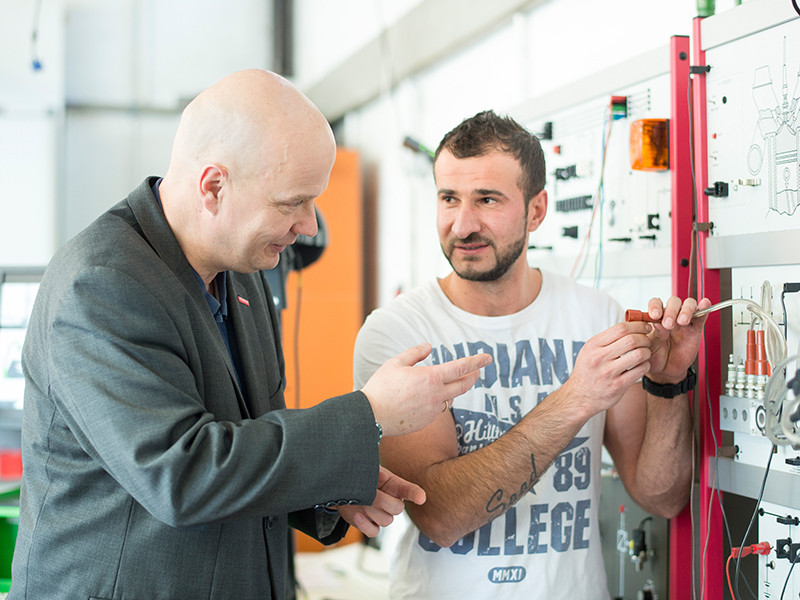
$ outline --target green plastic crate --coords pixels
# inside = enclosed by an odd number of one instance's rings
[[[19,486],[0,493],[0,593],[5,593],[10,590],[11,582],[11,566],[17,535],[19,519]]]

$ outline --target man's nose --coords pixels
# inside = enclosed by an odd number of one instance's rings
[[[480,230],[480,224],[476,210],[468,204],[463,204],[457,208],[452,228],[453,233],[459,238],[463,239]]]
[[[303,205],[298,215],[300,217],[292,229],[297,235],[305,235],[312,238],[318,232],[318,225],[315,207],[313,201]]]

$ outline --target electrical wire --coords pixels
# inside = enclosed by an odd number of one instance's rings
[[[756,317],[760,320],[762,324],[769,327],[765,333],[766,349],[768,362],[774,365],[784,360],[787,352],[786,343],[779,325],[775,321],[758,303],[748,299],[739,298],[722,301],[707,308],[696,311],[694,315],[696,317],[702,316],[710,313],[739,304],[743,304]]]
[[[781,301],[783,316],[784,334],[784,338],[788,338],[788,321],[785,300],[786,291],[784,290],[781,294]]]
[[[713,498],[716,494],[729,547],[734,547],[729,524],[722,500],[721,492],[717,484],[717,475],[719,471],[719,455],[718,450],[719,446],[713,427],[711,431],[715,449],[714,461],[715,467],[714,478],[711,485],[712,493],[712,499],[709,503],[707,514],[706,533],[706,537],[702,552],[703,565],[705,565],[705,559],[708,547],[710,532],[711,510],[713,506]],[[710,395],[708,385],[708,381],[706,378],[706,392],[710,418],[709,420],[713,422],[713,408],[710,401]],[[742,578],[752,597],[757,599],[757,595],[753,591],[749,583],[746,578]],[[701,598],[704,598],[704,587],[705,581],[703,577],[701,584]],[[694,517],[692,514],[692,532],[695,528]],[[693,466],[693,478],[694,476],[694,464]]]
[[[602,155],[599,180],[593,208],[587,231],[580,249],[569,275],[570,278],[574,278],[579,277],[583,270],[588,253],[587,249],[592,230],[593,224],[601,204],[603,186],[608,144],[611,133],[613,121],[613,112],[610,106],[608,112],[608,129],[606,130],[602,147]],[[586,256],[583,255],[586,251]]]
[[[719,488],[717,488],[716,492],[722,516],[723,522],[725,526],[729,547],[733,548],[733,542],[727,518],[722,502],[721,494]],[[744,582],[752,598],[758,600],[757,594],[753,591],[747,578],[742,575],[739,579]]]
[[[608,107],[608,118],[604,122],[603,133],[602,162],[600,178],[598,189],[599,215],[598,248],[595,263],[595,268],[594,287],[598,289],[601,281],[603,264],[603,213],[605,202],[605,193],[604,180],[606,160],[611,133],[611,127],[615,119],[613,99],[611,103]],[[606,132],[606,125],[608,129]]]
[[[786,353],[786,341],[783,337],[780,328],[773,318],[768,314],[755,302],[742,298],[736,298],[721,302],[696,312],[694,316],[702,316],[738,304],[744,304],[750,312],[768,328],[766,336],[767,346],[767,358],[775,366],[776,357],[785,357]],[[782,358],[773,370],[773,374],[768,381],[765,396],[765,403],[768,419],[771,413],[768,403],[777,404],[777,400],[771,400],[776,393],[772,391],[778,378],[776,376],[787,363],[795,358],[791,357],[788,359]],[[760,503],[772,459],[771,451],[756,507],[756,511]],[[707,524],[706,533],[706,538],[703,550],[703,565],[705,565],[705,558],[708,547],[710,528]],[[772,431],[776,428],[767,426],[767,434],[773,442],[772,449],[779,441]],[[788,426],[784,425],[785,420],[792,411],[784,410],[783,415],[782,428],[784,435],[791,438],[787,433]],[[736,562],[736,574],[734,578],[737,595],[739,591],[739,557]],[[709,414],[713,423],[713,415],[710,394],[708,389],[706,389],[709,410]],[[705,578],[701,576],[701,599],[705,592]],[[715,448],[719,447],[713,427],[711,431]],[[711,518],[711,503],[709,503],[708,516],[708,524]],[[752,525],[752,519],[745,535],[746,539]],[[718,464],[718,456],[715,450],[715,463]],[[744,539],[740,545],[744,546]],[[720,498],[720,508],[722,503]]]
[[[754,511],[748,526],[742,539],[740,547],[744,547],[746,545],[746,541],[757,515],[763,496],[767,480],[770,470],[772,459],[776,450],[775,444],[771,444],[770,448],[769,457],[765,469],[764,475]],[[737,556],[734,581],[736,593],[738,596],[738,584],[740,569],[740,564],[742,556],[740,551],[738,558]]]
[[[696,253],[698,261],[701,263],[701,267],[698,271],[697,275],[698,283],[698,297],[703,297],[704,285],[702,262],[702,255],[699,251],[699,232],[696,227],[698,215],[697,186],[694,157],[695,146],[694,145],[694,131],[692,115],[693,110],[692,93],[693,88],[692,83],[692,76],[690,72],[687,88],[687,104],[689,112],[689,118],[687,119],[689,127],[689,143],[690,147],[689,152],[690,172],[692,185],[693,232],[691,237],[692,245],[692,253]],[[691,284],[695,266],[694,261],[690,260],[689,286]],[[690,296],[690,290],[687,290],[687,296]]]
[[[695,258],[699,265],[696,276],[697,282],[697,298],[705,297],[705,288],[703,255],[699,248],[699,231],[696,226],[699,213],[697,197],[697,183],[694,156],[694,132],[692,114],[693,110],[692,85],[692,76],[690,72],[687,88],[687,105],[689,112],[689,150],[690,172],[692,184],[693,230],[691,238],[690,269],[686,293],[687,297],[692,295],[691,284],[695,277]],[[712,485],[712,498],[708,504],[706,534],[703,546],[700,579],[700,599],[705,600],[705,575],[706,563],[705,559],[710,540],[710,524],[714,493],[716,496],[727,537],[729,546],[734,547],[729,524],[723,504],[720,490],[717,484],[717,474],[719,470],[719,445],[713,424],[710,429],[714,446],[715,475]],[[709,418],[709,423],[714,423],[714,414],[709,385],[708,373],[706,371],[705,384],[705,392]],[[695,560],[692,560],[692,597],[697,600],[697,577]],[[702,333],[705,366],[708,364],[707,344],[704,329]],[[695,480],[694,472],[695,466],[693,456],[690,504],[693,500]],[[693,540],[696,528],[693,507],[690,526]],[[745,584],[752,595],[756,597],[745,577]],[[694,440],[697,434],[695,430]]]
[[[710,525],[713,502],[713,496],[708,504],[706,530],[706,537],[703,546],[702,559],[701,584],[701,599],[705,599],[705,584],[706,580],[705,573],[706,558],[710,540]],[[713,482],[714,489],[718,490],[717,483],[717,474],[715,470],[715,476]],[[715,466],[718,470],[718,455],[715,450]],[[721,508],[722,506],[721,498],[719,502]]]
[[[710,430],[715,449],[714,458],[715,468],[714,479],[711,486],[712,490],[712,498],[708,505],[706,528],[706,537],[703,544],[700,580],[700,599],[705,600],[705,573],[706,563],[705,559],[710,541],[710,526],[714,495],[716,495],[729,546],[733,548],[733,542],[729,524],[722,500],[720,489],[717,485],[717,474],[719,470],[719,445],[713,425]],[[705,289],[703,256],[699,249],[699,230],[695,226],[691,237],[690,270],[686,293],[687,297],[692,296],[691,283],[694,278],[695,260],[700,263],[697,272],[697,298],[705,297]],[[694,157],[694,140],[693,121],[689,117],[690,168],[692,187],[693,223],[697,223],[698,208],[696,192],[697,188]],[[710,424],[715,422],[714,414],[709,385],[708,373],[706,371],[705,384],[705,392]],[[692,559],[692,597],[697,599],[697,576],[695,563]],[[693,502],[695,479],[695,457],[693,457],[691,490],[690,503]],[[691,80],[690,74],[690,84],[687,88],[688,105],[690,116],[692,111]],[[707,346],[704,329],[702,334],[704,353],[704,364],[708,364]],[[693,506],[690,518],[692,536],[693,540],[696,528]],[[745,585],[752,596],[757,598],[748,581],[744,578]],[[713,306],[705,310],[712,313]]]
[[[595,262],[595,272],[593,286],[595,289],[599,289],[603,263],[603,221],[604,195],[604,190],[599,190],[599,202],[600,204],[598,220],[598,247]]]
[[[765,404],[768,420],[766,432],[773,444],[756,507],[757,512],[762,497],[774,450],[777,444],[786,443],[776,435],[777,426],[771,426],[770,415],[776,416],[780,414],[780,432],[792,443],[800,443],[800,436],[793,437],[794,425],[788,422],[789,417],[794,411],[787,408],[783,410],[777,409],[783,405],[778,399],[778,394],[782,392],[783,386],[778,386],[777,381],[783,381],[782,372],[786,365],[798,358],[798,356],[786,357],[786,343],[779,326],[757,303],[746,299],[730,299],[695,312],[695,316],[701,316],[738,304],[744,304],[753,315],[753,319],[758,318],[767,329],[766,336],[768,361],[774,365],[772,375],[768,380],[765,392]],[[734,580],[737,596],[740,571],[741,555],[737,560]],[[710,531],[707,525],[707,535],[703,552],[703,559],[705,559]],[[706,393],[710,412],[712,409],[709,390],[707,386]],[[741,545],[744,546],[746,538],[752,526],[752,519]],[[719,446],[712,426],[712,435],[716,449]],[[701,580],[701,599],[704,593],[704,576]],[[708,521],[710,524],[711,503],[709,503]],[[718,456],[715,451],[715,463],[718,464]],[[796,404],[800,405],[800,399],[796,399]],[[716,488],[716,472],[714,486]],[[745,578],[746,586],[750,587]],[[722,503],[720,498],[720,508]]]
[[[692,317],[700,317],[738,304],[742,304],[753,313],[753,319],[757,318],[761,323],[769,328],[765,333],[766,349],[768,362],[774,365],[780,363],[785,359],[787,351],[786,342],[782,334],[780,327],[770,314],[764,311],[761,306],[752,300],[741,298],[734,298],[714,304],[704,309],[697,310]]]
[[[800,8],[798,5],[798,4],[797,0],[791,0],[792,5],[795,11],[800,15]]]
[[[39,26],[41,14],[42,0],[35,0],[34,5],[34,20],[31,38],[31,66],[34,71],[40,71],[42,68],[42,63],[38,56],[38,52],[37,48],[38,44],[38,40]]]
[[[691,72],[688,77],[687,94],[687,105],[689,112],[688,124],[689,128],[689,156],[692,187],[693,231],[691,238],[692,242],[692,254],[698,247],[698,241],[699,233],[694,225],[697,220],[698,211],[694,157],[694,134],[692,114],[693,110],[692,93],[692,77]],[[705,573],[705,557],[708,547],[710,532],[708,524],[706,529],[707,535],[703,546],[700,579],[701,600],[704,598]],[[696,600],[697,596],[697,577],[694,556],[691,565],[692,596]],[[714,414],[710,399],[710,391],[708,381],[708,373],[705,372],[705,392],[710,416]],[[698,289],[697,297],[703,297],[704,284],[702,267],[697,273]],[[718,454],[716,450],[719,446],[716,440],[716,436],[712,424],[711,431],[715,449],[715,467],[718,466]],[[691,538],[695,538],[696,526],[693,507],[691,507]],[[695,457],[693,457],[692,470],[691,499],[694,495],[695,475]],[[704,364],[708,365],[707,348],[704,328],[702,334],[704,353]],[[694,261],[690,261],[690,271],[687,285],[690,289],[695,265]],[[696,421],[693,425],[693,445],[698,436]],[[710,523],[713,498],[709,505],[707,523]],[[702,255],[697,251],[697,260],[702,262]],[[719,468],[715,468],[714,488],[716,486],[716,475]],[[691,295],[691,290],[687,288],[687,296]],[[713,416],[709,422],[713,423]]]
[[[733,548],[734,546],[729,523],[722,500],[721,491],[717,484],[717,475],[719,472],[719,445],[714,428],[712,426],[711,433],[715,449],[714,458],[714,478],[711,485],[712,494],[712,498],[708,505],[706,528],[706,538],[704,543],[702,556],[704,565],[710,537],[710,532],[711,510],[713,506],[713,499],[716,495],[729,547]],[[714,423],[714,414],[709,385],[707,376],[705,382],[706,399],[709,412],[709,421]],[[743,579],[752,597],[757,598],[746,578]],[[707,346],[705,343],[705,332],[703,333],[704,345],[705,364],[707,364]],[[695,530],[694,516],[692,512],[692,531]],[[704,577],[700,586],[704,586],[705,582]],[[701,589],[701,598],[703,598],[704,589]],[[694,463],[693,465],[693,486],[694,484]]]
[[[800,398],[795,398],[790,406],[783,405],[788,390],[785,384],[785,376],[783,371],[787,365],[800,359],[800,355],[795,354],[786,358],[773,368],[773,372],[766,384],[764,402],[767,420],[765,427],[765,432],[774,443],[800,445],[800,436],[796,430],[795,424],[790,419],[800,400]],[[781,433],[786,439],[780,438]]]
[[[761,298],[760,307],[768,314],[772,315],[772,290],[770,282],[766,280],[762,282],[761,291]],[[751,318],[750,329],[755,329],[756,318],[754,314]]]
[[[780,600],[783,600],[786,589],[793,569],[796,562],[793,560],[790,568],[787,574],[786,580],[785,580],[780,597]]]
[[[294,257],[296,272],[297,270],[297,290],[294,329],[294,350],[295,374],[295,408],[299,409],[301,407],[300,402],[300,350],[299,352],[300,337],[299,333],[302,302],[302,286],[303,264],[302,258],[297,252]]]
[[[733,548],[733,541],[729,524],[722,500],[721,492],[717,484],[717,475],[719,471],[719,445],[714,428],[710,428],[715,450],[714,457],[714,478],[711,484],[712,498],[708,505],[706,527],[706,537],[703,545],[702,560],[703,570],[705,566],[705,560],[710,538],[710,530],[711,514],[714,496],[716,495],[729,547]],[[714,423],[714,414],[709,385],[708,377],[705,377],[705,392],[709,414],[709,422]],[[701,575],[701,599],[705,597],[705,577]],[[746,578],[743,579],[753,599],[757,597]],[[705,341],[705,332],[703,332],[705,365],[708,361],[707,348]],[[696,528],[693,510],[691,520],[692,533]],[[692,486],[694,486],[694,456],[693,459]],[[696,578],[693,560],[693,582]],[[695,587],[693,583],[693,595],[696,595]]]
[[[693,232],[691,239],[690,271],[688,283],[687,296],[692,296],[691,283],[694,277],[695,257],[699,265],[697,272],[697,298],[705,297],[704,262],[699,242],[700,232],[696,226],[699,213],[698,205],[693,121],[691,117],[693,111],[692,84],[692,76],[690,72],[687,90],[687,104],[689,111],[689,151],[690,171],[692,184]],[[700,599],[705,600],[705,582],[706,556],[710,540],[710,524],[714,495],[716,495],[729,545],[733,548],[733,543],[729,524],[723,504],[720,490],[717,484],[717,474],[719,470],[719,445],[713,424],[710,429],[715,451],[714,455],[715,469],[714,480],[712,484],[712,499],[708,503],[706,535],[703,545],[700,580]],[[710,424],[714,422],[714,413],[709,386],[708,373],[705,375],[705,392]],[[696,583],[695,561],[692,560],[692,595],[696,599],[697,588]],[[723,302],[694,314],[700,316],[724,308]],[[708,364],[707,346],[704,329],[702,333],[705,365]],[[746,578],[742,578],[752,597],[757,598]],[[692,510],[691,527],[693,540],[696,526]],[[765,319],[769,319],[774,324],[769,315],[764,315]],[[694,472],[691,485],[694,487]],[[738,591],[738,569],[736,582]]]
[[[703,298],[705,289],[703,256],[699,249],[699,232],[696,226],[699,212],[698,207],[696,172],[694,157],[694,132],[692,114],[693,110],[692,85],[692,76],[690,72],[687,88],[687,104],[689,111],[689,142],[690,146],[689,155],[692,186],[693,229],[692,240],[692,252],[696,254],[697,260],[700,264],[696,274],[697,284],[697,297]],[[709,416],[710,428],[715,450],[715,473],[712,491],[716,488],[718,496],[721,509],[722,503],[716,483],[719,461],[718,450],[719,446],[713,426],[714,420],[707,372],[705,373],[705,392]],[[705,600],[705,580],[706,556],[710,540],[710,526],[713,497],[708,505],[706,531],[706,538],[703,543],[700,579],[700,599]],[[692,559],[692,593],[695,600],[697,592],[695,563]],[[703,329],[704,364],[708,365],[707,346],[705,335],[705,329]],[[693,274],[691,271],[688,282],[687,296],[691,295],[691,283]],[[693,540],[696,525],[692,514],[692,538]],[[730,532],[726,520],[725,524],[730,541]],[[690,264],[690,269],[694,270],[695,266],[693,260]],[[694,486],[694,476],[691,484]]]
[[[729,570],[730,561],[734,558],[740,558],[749,554],[744,554],[745,550],[751,547],[745,547],[735,548],[731,545],[731,550],[725,565],[725,572],[729,591],[733,600],[736,600],[730,577],[730,568]],[[753,591],[746,578],[743,578],[750,594],[754,600],[758,600],[757,596]],[[766,554],[768,554],[771,550],[768,546]],[[764,552],[760,551],[756,554],[765,554]],[[755,548],[750,551],[756,553]],[[735,556],[736,550],[740,552]],[[753,546],[761,545],[760,543]],[[756,511],[760,513],[764,511]]]
[[[785,282],[780,296],[783,314],[784,336],[788,341],[788,316],[785,301],[785,296],[789,293],[795,293],[800,292],[800,283],[794,282]]]
[[[728,586],[732,599],[732,600],[736,600],[732,586],[730,577],[729,566],[730,562],[733,557],[733,553],[731,553],[728,558],[726,562],[726,567],[725,567]]]

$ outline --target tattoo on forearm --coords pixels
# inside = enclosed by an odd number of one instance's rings
[[[489,500],[486,506],[486,512],[490,514],[496,513],[495,517],[504,513],[508,508],[514,504],[526,493],[532,490],[539,477],[535,462],[534,454],[532,452],[530,456],[532,469],[529,478],[520,485],[518,494],[512,493],[505,502],[506,492],[502,489],[497,489]]]

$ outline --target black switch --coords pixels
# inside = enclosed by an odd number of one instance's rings
[[[729,186],[727,182],[718,181],[714,182],[713,186],[709,187],[704,190],[705,195],[715,197],[728,197]]]
[[[578,226],[571,226],[562,228],[562,237],[569,237],[577,239],[578,235]]]

